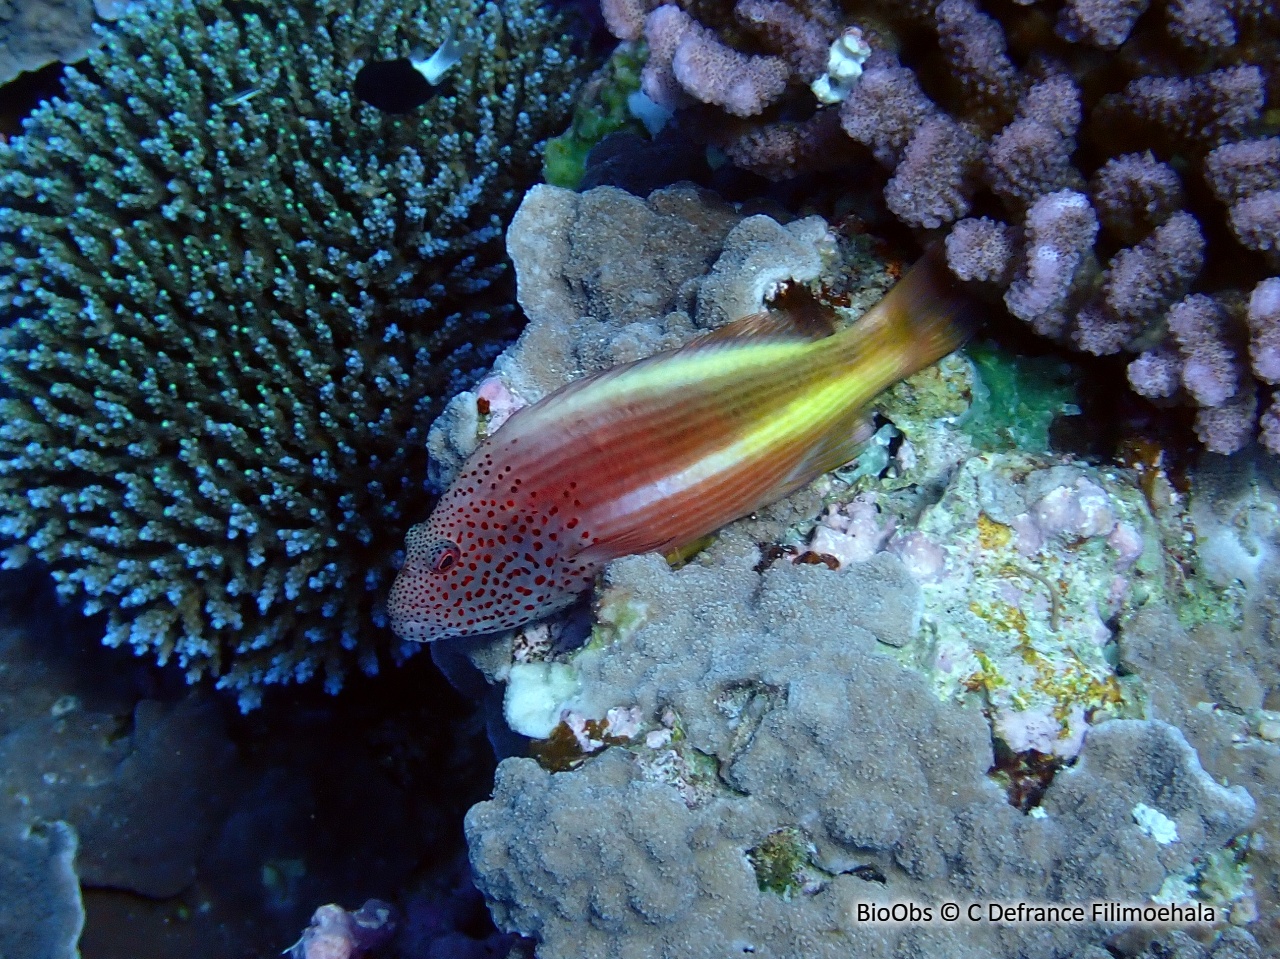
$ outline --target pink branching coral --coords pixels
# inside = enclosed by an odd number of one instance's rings
[[[823,110],[802,121],[782,121],[753,127],[724,144],[724,150],[730,161],[740,168],[774,180],[781,180],[808,171],[834,169],[851,161],[852,145],[841,129],[838,114],[831,110]]]
[[[1232,327],[1227,310],[1216,299],[1199,293],[1179,299],[1164,316],[1176,350],[1165,347],[1145,352],[1129,365],[1129,380],[1137,392],[1155,398],[1173,397],[1181,388],[1198,406],[1195,425],[1197,436],[1211,452],[1233,453],[1248,443],[1253,434],[1257,407],[1257,394],[1253,380],[1242,367],[1231,339]],[[1265,357],[1265,342],[1280,340],[1261,312],[1267,308],[1267,290],[1263,288],[1256,317],[1250,321],[1262,334],[1254,339]]]
[[[946,237],[945,246],[949,265],[953,273],[964,280],[1008,285],[1016,244],[1014,233],[1007,224],[985,217],[960,220]]]
[[[655,4],[649,0],[601,0],[601,13],[610,32],[620,40],[634,41],[640,39],[644,34],[646,17]]]
[[[1219,407],[1236,395],[1240,388],[1240,373],[1235,356],[1225,339],[1225,313],[1220,305],[1210,297],[1197,294],[1183,298],[1168,311],[1167,320],[1170,331],[1184,358],[1181,376],[1183,385],[1200,407]]]
[[[1179,388],[1181,361],[1176,351],[1167,347],[1145,351],[1129,364],[1127,373],[1130,384],[1138,394],[1155,399],[1172,397]]]
[[[897,170],[885,188],[885,200],[890,210],[904,222],[914,226],[934,228],[957,219],[969,211],[973,185],[972,171],[980,154],[981,142],[968,130],[945,115],[934,115],[921,122],[909,142]]]
[[[781,0],[740,0],[735,9],[736,17],[788,63],[796,77],[810,83],[826,70],[830,47],[838,32],[838,20],[834,11],[823,7],[813,11],[814,15],[806,15],[792,5]]]
[[[1242,245],[1250,249],[1280,254],[1280,136],[1265,139],[1241,141],[1224,145],[1212,151],[1205,159],[1205,173],[1207,181],[1219,199],[1230,206],[1229,217],[1232,228]]]
[[[1102,282],[1102,294],[1105,307],[1113,316],[1128,323],[1130,336],[1125,338],[1125,342],[1144,328],[1175,300],[1185,293],[1203,266],[1204,241],[1197,220],[1187,212],[1179,211],[1160,224],[1138,244],[1119,250],[1110,261]],[[1079,341],[1082,349],[1099,355],[1118,351],[1125,343],[1120,343],[1112,350],[1095,349],[1086,341]]]
[[[1089,43],[1102,48],[1113,49],[1119,47],[1128,37],[1138,18],[1148,8],[1148,0],[1067,0],[1059,14],[1057,31],[1063,38],[1073,42]]]
[[[1104,227],[1121,242],[1133,244],[1184,206],[1184,194],[1180,179],[1172,167],[1157,160],[1149,150],[1144,153],[1123,154],[1109,159],[1091,177],[1089,191],[1095,208]]]
[[[886,165],[895,165],[900,161],[911,138],[923,120],[938,113],[937,107],[925,96],[913,71],[899,66],[887,57],[876,63],[871,63],[841,108],[841,123],[847,134],[856,141],[870,148],[877,160]]]
[[[1214,48],[1230,48],[1240,42],[1242,26],[1247,31],[1268,16],[1275,17],[1274,5],[1265,0],[1170,0],[1165,11],[1168,33],[1192,50],[1206,50]]]
[[[693,99],[681,86],[674,74],[673,61],[677,50],[686,33],[695,25],[691,17],[674,5],[662,5],[650,12],[644,21],[643,34],[649,46],[649,56],[642,73],[641,91],[657,104],[672,110],[692,104]]]
[[[1251,337],[1250,349],[1253,373],[1266,384],[1280,384],[1280,278],[1270,278],[1259,283],[1250,296],[1247,319]]]
[[[1027,322],[1041,335],[1056,336],[1065,330],[1068,319],[1067,311],[1078,289],[1077,276],[1090,253],[1098,230],[1097,219],[1085,195],[1074,191],[1064,190],[1043,196],[1028,209],[1026,224],[1027,238],[1024,263],[1005,295],[1005,303],[1013,315]]]
[[[1032,86],[1021,103],[1017,117],[992,138],[986,150],[986,180],[991,190],[1013,208],[1023,208],[1040,196],[1063,189],[1082,190],[1084,180],[1071,164],[1070,157],[1076,146],[1074,137],[1080,121],[1079,93],[1071,79],[1058,75]]]
[[[1143,397],[1196,409],[1197,432],[1211,450],[1237,449],[1261,428],[1264,445],[1280,448],[1280,406],[1273,401],[1280,358],[1274,321],[1244,307],[1254,292],[1266,303],[1280,272],[1280,140],[1267,116],[1268,92],[1280,89],[1280,5],[1271,0],[1065,0],[1051,10],[1030,0],[1001,4],[971,0],[672,0],[648,13],[644,33],[653,51],[645,82],[649,95],[676,108],[699,101],[740,117],[713,138],[734,165],[777,180],[841,165],[835,118],[847,139],[885,168],[884,207],[928,242],[944,238],[948,262],[957,276],[1001,293],[1009,312],[1039,334],[1087,355],[1127,355],[1129,382]],[[822,49],[850,29],[870,45],[840,84],[816,82],[814,91],[838,88],[838,96],[815,98],[808,86],[822,66]],[[634,23],[658,0],[603,0],[610,23]],[[693,129],[713,127],[715,110],[697,114]],[[830,45],[826,80],[831,81],[841,54]]]
[[[940,48],[956,74],[967,96],[977,109],[991,116],[1006,119],[1025,82],[1007,55],[1004,34],[997,21],[981,11],[969,0],[942,0],[935,10]]]
[[[1192,77],[1145,76],[1131,81],[1121,92],[1104,97],[1098,107],[1101,121],[1123,137],[1139,136],[1177,147],[1211,146],[1240,136],[1260,120],[1265,94],[1265,77],[1259,66],[1242,65],[1217,70]]]
[[[696,102],[717,106],[734,116],[747,117],[758,114],[782,96],[792,75],[792,67],[783,57],[745,54],[721,41],[715,31],[701,25],[688,14],[674,5],[663,5],[652,11],[645,20],[644,34],[650,46],[650,55],[642,76],[642,90],[659,105],[674,109]]]
[[[684,31],[674,50],[671,68],[676,80],[685,91],[698,101],[720,107],[732,115],[745,117],[758,114],[780,97],[785,90],[790,71],[785,61],[777,57],[745,55],[720,42],[715,33],[691,22]]]

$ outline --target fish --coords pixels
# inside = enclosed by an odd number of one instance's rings
[[[423,49],[415,49],[410,56],[391,60],[366,62],[357,72],[353,91],[360,100],[384,112],[398,114],[411,112],[426,103],[439,92],[446,73],[461,60],[463,49],[450,35],[430,57]]]
[[[976,306],[953,277],[936,245],[863,318],[835,333],[835,313],[812,297],[738,319],[683,346],[581,378],[518,411],[477,447],[426,520],[408,530],[405,559],[387,599],[390,625],[401,639],[427,642],[517,628],[574,604],[609,561],[645,552],[673,553],[852,460],[873,432],[867,407],[880,392],[960,348],[975,327]]]

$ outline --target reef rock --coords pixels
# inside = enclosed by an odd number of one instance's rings
[[[882,571],[783,565],[756,574],[747,563],[670,569],[657,557],[635,557],[612,565],[602,604],[625,595],[635,626],[577,656],[586,715],[604,716],[606,706],[636,706],[647,731],[568,772],[551,773],[529,759],[504,760],[492,800],[474,807],[466,821],[473,866],[500,928],[538,938],[541,956],[887,956],[920,951],[951,956],[1063,955],[1107,935],[1102,924],[1032,926],[871,924],[858,921],[858,903],[974,901],[991,897],[1038,902],[1138,901],[1157,894],[1166,878],[1249,827],[1255,804],[1242,788],[1216,785],[1177,729],[1157,721],[1111,721],[1091,731],[1079,766],[1050,785],[1039,817],[1021,814],[986,774],[992,765],[990,731],[978,710],[937,700],[922,677],[893,660],[873,638],[883,624],[883,602],[867,604],[868,586],[884,587]],[[1179,840],[1163,846],[1144,833],[1132,813],[1141,802],[1177,822]],[[769,858],[781,835],[795,847],[785,868]]]

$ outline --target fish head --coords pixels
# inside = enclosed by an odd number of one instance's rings
[[[598,566],[574,554],[569,533],[578,523],[566,515],[567,503],[548,490],[527,489],[508,467],[495,464],[491,454],[481,452],[443,496],[427,521],[411,528],[406,539],[406,557],[387,600],[392,629],[404,640],[425,641],[483,634],[524,625],[572,604],[578,595],[591,586]]]

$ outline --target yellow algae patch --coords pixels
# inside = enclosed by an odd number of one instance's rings
[[[1000,697],[1016,710],[1030,708],[1034,699],[1050,704],[1055,717],[1063,726],[1064,732],[1074,708],[1083,708],[1087,713],[1101,709],[1117,713],[1123,705],[1123,691],[1116,677],[1103,662],[1090,666],[1072,647],[1058,647],[1049,655],[1034,646],[1026,614],[1016,606],[998,601],[985,604],[971,601],[967,609],[998,633],[1009,637],[1012,641],[1005,655],[1014,655],[1030,672],[1021,676],[1006,675],[987,653],[975,650],[974,655],[981,667],[961,680],[961,688],[969,692],[983,692],[990,696],[999,689]]]
[[[980,669],[972,673],[962,681],[963,688],[971,692],[983,691],[989,694],[995,690],[1007,685],[1006,680],[1002,677],[992,661],[982,650],[975,650],[973,654],[978,661]]]
[[[997,629],[1009,633],[1018,635],[1018,645],[1029,643],[1028,622],[1026,615],[1020,608],[1004,602],[996,602],[985,606],[972,600],[968,605],[969,611]]]
[[[998,550],[1008,545],[1013,537],[1011,528],[990,518],[984,513],[979,513],[977,520],[979,543],[984,550]]]
[[[1101,673],[1091,668],[1072,650],[1068,650],[1067,655],[1054,664],[1041,655],[1033,665],[1038,674],[1031,687],[1054,703],[1054,715],[1060,722],[1065,723],[1073,705],[1079,705],[1088,710],[1104,709],[1117,712],[1123,704],[1123,691],[1114,673]]]

